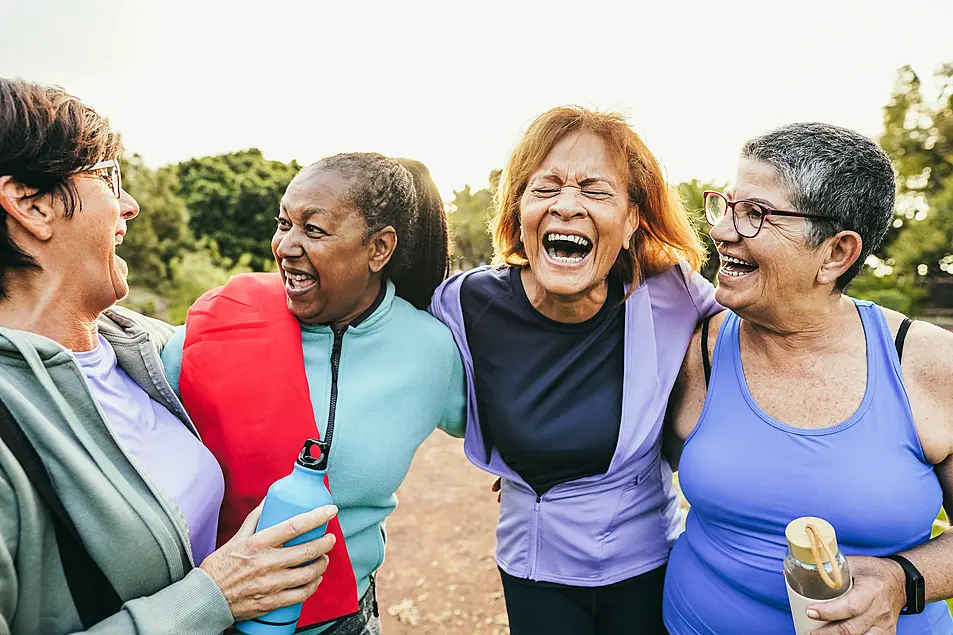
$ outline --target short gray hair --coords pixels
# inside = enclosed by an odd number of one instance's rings
[[[745,143],[742,149],[742,158],[768,163],[775,169],[778,181],[792,205],[799,212],[834,217],[837,221],[809,220],[809,246],[816,247],[839,231],[849,230],[859,233],[863,242],[862,251],[857,261],[837,280],[836,287],[841,291],[860,272],[868,256],[879,247],[892,222],[896,190],[894,170],[886,153],[875,143],[856,131],[824,123],[795,123],[778,128]]]

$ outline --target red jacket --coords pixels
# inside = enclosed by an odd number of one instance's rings
[[[285,292],[279,274],[245,274],[233,277],[225,286],[207,292],[189,309],[179,385],[182,400],[208,448],[220,462],[225,478],[225,494],[220,517],[218,544],[223,544],[236,533],[247,515],[262,501],[271,483],[289,474],[305,439],[319,436],[306,378],[299,322],[287,309]],[[357,584],[337,517],[330,522],[327,531],[337,537],[329,556],[329,565],[317,593],[304,603],[298,628],[320,624],[358,611]]]

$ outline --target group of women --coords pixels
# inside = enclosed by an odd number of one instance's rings
[[[705,208],[720,265],[717,290],[698,273],[705,251],[653,155],[622,117],[574,107],[553,108],[533,121],[502,172],[493,231],[498,264],[450,275],[450,243],[443,203],[425,165],[370,153],[339,154],[304,168],[289,184],[276,213],[272,248],[278,273],[241,275],[200,297],[178,329],[115,305],[128,293],[126,265],[114,252],[140,208],[121,185],[119,140],[95,111],[60,89],[0,78],[0,629],[0,634],[216,634],[280,607],[304,602],[298,632],[349,635],[380,633],[374,578],[385,557],[385,524],[417,447],[437,428],[462,437],[468,460],[501,479],[497,557],[512,634],[742,634],[795,632],[782,577],[786,524],[798,516],[822,516],[834,525],[853,574],[853,588],[838,600],[808,607],[808,615],[830,623],[815,633],[953,634],[953,621],[941,599],[953,596],[953,537],[929,537],[940,507],[953,508],[953,334],[844,294],[892,222],[895,184],[890,161],[875,144],[855,132],[825,124],[792,124],[745,143],[736,181],[727,192],[706,192]],[[255,533],[262,498],[311,436],[321,438],[334,503]],[[684,532],[672,476],[674,466],[691,507]],[[327,522],[325,538],[291,547],[282,544]]]

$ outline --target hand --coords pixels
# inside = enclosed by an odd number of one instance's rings
[[[328,558],[325,554],[334,546],[335,537],[331,534],[299,545],[282,547],[284,543],[326,523],[338,513],[335,506],[326,506],[294,517],[256,534],[255,530],[262,508],[261,504],[247,516],[234,537],[206,558],[200,566],[220,588],[227,601],[236,622],[258,617],[272,610],[303,602],[315,592],[328,565]]]
[[[906,603],[905,578],[902,568],[892,560],[869,557],[849,557],[848,561],[853,578],[853,587],[850,592],[835,600],[821,604],[815,604],[808,607],[808,617],[833,623],[812,631],[811,635],[827,635],[896,634],[899,612]]]
[[[497,493],[497,497],[498,503],[501,502],[502,479],[499,477],[491,484],[491,492]]]

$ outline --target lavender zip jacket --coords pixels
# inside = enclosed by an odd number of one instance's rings
[[[473,364],[466,337],[460,297],[461,287],[467,276],[486,267],[452,276],[436,290],[429,311],[449,327],[463,358],[468,386],[467,427],[464,450],[469,460],[479,468],[503,478],[500,518],[497,529],[496,563],[508,574],[520,578],[587,587],[609,585],[665,565],[671,546],[682,527],[669,463],[661,458],[661,432],[668,398],[697,322],[719,311],[711,284],[683,262],[644,281],[626,301],[624,383],[621,424],[617,446],[607,473],[560,484],[539,497],[502,459],[496,449],[485,444],[481,431],[474,388]]]

